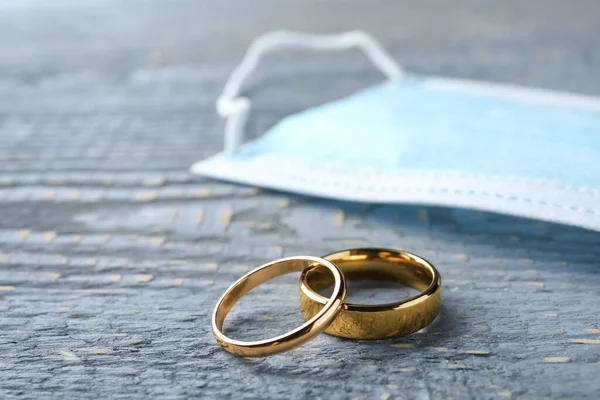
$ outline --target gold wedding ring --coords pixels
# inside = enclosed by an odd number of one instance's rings
[[[346,286],[344,278],[339,269],[331,262],[321,258],[301,256],[285,258],[265,264],[248,273],[238,280],[225,292],[216,305],[212,318],[212,331],[218,343],[226,350],[237,355],[255,357],[265,356],[285,351],[295,347],[309,340],[327,328],[340,311],[346,295]],[[293,272],[302,271],[308,269],[318,268],[323,272],[329,269],[329,284],[333,286],[333,293],[329,299],[323,297],[318,310],[308,318],[305,324],[285,334],[269,339],[257,341],[243,341],[231,339],[223,334],[222,330],[225,317],[237,301],[245,294],[262,283],[276,277]]]
[[[401,335],[405,335],[418,331],[431,323],[439,313],[441,302],[441,279],[439,273],[429,262],[413,254],[394,250],[365,248],[337,252],[322,257],[338,266],[348,280],[372,279],[394,281],[419,289],[421,293],[411,298],[393,303],[372,305],[344,303],[341,311],[325,332],[336,336],[355,339],[378,339]],[[305,319],[314,318],[327,303],[327,299],[316,292],[332,285],[331,277],[320,266],[302,271],[300,282],[300,294],[301,310]]]

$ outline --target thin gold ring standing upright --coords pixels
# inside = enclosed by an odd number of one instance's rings
[[[337,252],[322,257],[338,266],[348,280],[375,279],[396,281],[418,289],[421,293],[408,299],[386,304],[368,305],[345,303],[342,310],[325,332],[337,336],[356,339],[378,339],[401,335],[405,335],[418,331],[431,323],[439,313],[441,305],[441,278],[435,267],[421,257],[403,251],[374,248],[362,248]],[[312,318],[323,306],[327,299],[316,292],[331,285],[331,279],[318,267],[303,271],[300,280],[300,299],[302,315],[307,319]]]
[[[218,343],[226,350],[237,355],[255,357],[265,356],[285,351],[297,346],[309,340],[327,328],[340,311],[346,295],[346,286],[344,278],[340,271],[333,263],[318,257],[301,256],[280,259],[263,265],[248,273],[239,279],[225,292],[216,305],[212,318],[212,331]],[[320,308],[301,326],[287,333],[270,339],[255,341],[242,341],[229,338],[222,331],[224,321],[227,314],[238,300],[245,294],[262,283],[278,276],[293,272],[298,272],[316,267],[324,267],[331,273],[333,280],[333,293],[329,299],[325,298]]]

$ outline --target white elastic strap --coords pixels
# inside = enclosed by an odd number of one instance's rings
[[[283,47],[299,47],[317,50],[343,50],[355,47],[363,51],[373,64],[389,79],[395,79],[404,75],[404,71],[392,58],[373,37],[362,31],[354,31],[338,34],[311,34],[288,31],[274,31],[263,35],[255,39],[251,44],[241,63],[232,73],[216,103],[217,111],[221,117],[226,118],[225,131],[225,152],[232,152],[242,143],[245,125],[251,108],[251,103],[249,99],[239,96],[243,83],[253,71],[264,54],[272,50]]]

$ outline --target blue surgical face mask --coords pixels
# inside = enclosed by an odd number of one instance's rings
[[[366,202],[427,204],[471,208],[570,224],[600,230],[600,99],[591,97],[475,82],[405,75],[387,54],[365,33],[354,32],[340,35],[321,36],[286,33],[274,33],[258,39],[232,77],[218,103],[219,112],[228,118],[226,129],[226,151],[194,165],[192,172],[215,178],[329,198]],[[243,127],[250,108],[249,100],[237,97],[243,81],[256,64],[262,53],[274,47],[289,45],[336,49],[354,46],[361,48],[389,79],[384,83],[340,100],[286,117],[261,137],[240,146],[243,136]]]

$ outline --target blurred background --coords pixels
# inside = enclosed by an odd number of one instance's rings
[[[598,391],[600,283],[600,234],[582,229],[483,212],[449,208],[337,202],[256,189],[189,176],[189,165],[222,149],[223,124],[214,111],[214,101],[253,38],[274,28],[331,33],[362,28],[380,40],[402,66],[415,73],[475,79],[600,95],[600,3],[596,0],[458,0],[386,1],[330,0],[291,2],[268,0],[175,1],[59,0],[0,0],[0,397],[98,397],[383,398],[433,399],[450,398],[596,398]],[[285,255],[318,255],[355,246],[396,246],[423,256],[435,264],[444,278],[444,308],[440,317],[427,331],[406,337],[375,342],[348,342],[322,335],[303,348],[263,360],[239,360],[216,346],[208,326],[213,305],[229,284],[251,268]],[[283,52],[268,56],[245,91],[254,100],[248,138],[259,136],[284,115],[353,93],[383,79],[359,52],[325,53]],[[245,302],[244,314],[234,313],[231,335],[262,337],[297,326],[302,320],[297,307],[297,283],[293,278],[254,291]],[[276,315],[271,305],[285,299]]]
[[[50,1],[32,0],[15,1],[3,0],[0,7],[0,39],[3,50],[0,61],[3,74],[28,82],[34,82],[57,73],[96,70],[123,76],[145,67],[185,66],[208,67],[229,67],[240,60],[250,41],[262,33],[276,29],[287,29],[314,32],[336,32],[361,28],[373,34],[393,53],[398,61],[412,71],[524,84],[589,93],[599,93],[600,87],[597,77],[599,53],[597,39],[600,6],[596,0],[578,0],[568,3],[558,0],[534,1],[513,0],[506,2],[471,0],[460,0],[450,4],[441,0],[406,1],[382,0],[375,3],[353,0],[283,2],[272,0],[177,1],[61,0]]]

